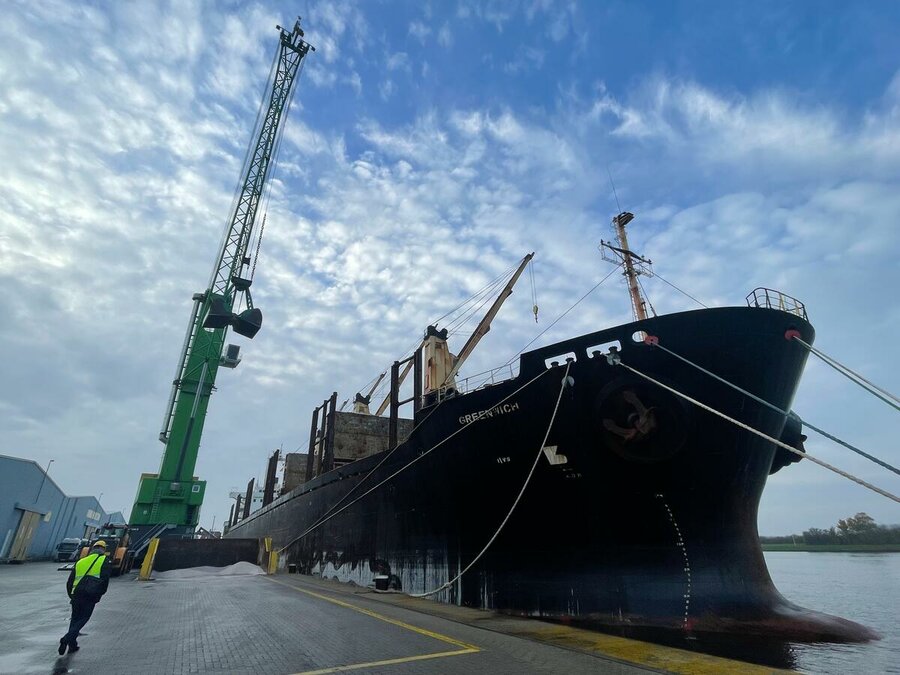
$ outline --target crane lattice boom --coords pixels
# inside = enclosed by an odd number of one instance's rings
[[[260,200],[277,154],[284,118],[289,109],[301,61],[313,47],[306,42],[298,19],[291,32],[279,26],[280,41],[273,65],[273,73],[262,102],[264,110],[249,147],[234,208],[207,290],[193,296],[194,304],[159,438],[166,445],[158,474],[142,474],[130,524],[140,526],[174,525],[178,530],[192,531],[198,521],[206,483],[193,475],[207,408],[219,365],[234,367],[239,360],[236,347],[229,345],[229,353],[223,354],[228,327],[233,327],[238,334],[252,338],[261,327],[262,315],[253,305],[249,290],[252,279],[244,276],[244,268],[251,263],[248,250]],[[243,298],[248,308],[236,315],[233,310]]]

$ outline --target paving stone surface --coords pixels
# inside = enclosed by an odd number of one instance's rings
[[[443,616],[432,615],[389,600],[293,575],[226,577],[139,582],[132,576],[112,580],[108,593],[98,605],[79,642],[83,649],[74,655],[56,656],[57,642],[68,626],[69,607],[65,593],[65,573],[52,563],[31,563],[20,566],[0,565],[0,673],[124,673],[172,675],[187,673],[295,673],[352,671],[398,675],[426,673],[509,675],[527,673],[638,673],[650,670],[489,630]]]

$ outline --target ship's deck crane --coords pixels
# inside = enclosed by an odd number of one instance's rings
[[[306,42],[299,17],[291,31],[278,26],[280,38],[270,80],[261,104],[259,121],[249,147],[233,212],[207,289],[193,296],[193,307],[159,438],[166,445],[158,474],[142,474],[130,521],[132,526],[157,528],[167,525],[177,533],[192,531],[198,522],[206,484],[193,475],[209,398],[213,390],[219,365],[234,368],[240,360],[238,347],[230,344],[225,350],[225,339],[229,326],[241,335],[252,339],[261,327],[262,313],[253,304],[249,289],[252,282],[252,267],[248,278],[245,270],[251,263],[249,248],[260,200],[279,147],[284,120],[293,97],[294,85],[302,60],[313,47]],[[247,309],[235,313],[243,301]]]
[[[491,323],[508,297],[512,294],[513,288],[527,265],[534,256],[533,252],[525,255],[508,281],[464,345],[457,356],[450,353],[447,343],[448,333],[446,329],[438,330],[436,326],[428,326],[423,340],[414,352],[423,349],[425,369],[424,396],[434,392],[456,390],[455,377],[482,338],[490,331]],[[402,384],[413,366],[413,361],[409,360],[399,375],[398,386]],[[390,393],[377,408],[375,415],[380,416],[387,408],[390,403]]]
[[[355,397],[353,412],[361,414],[370,414],[369,405],[371,398],[378,386],[387,374],[387,371],[383,371],[378,377],[375,382],[370,388],[367,394],[365,396],[358,391]]]
[[[534,252],[525,255],[514,273],[474,331],[455,358],[450,372],[445,375],[443,381],[438,384],[441,388],[455,387],[455,377],[482,338],[490,331],[491,324],[505,301],[513,293],[513,288],[527,265],[533,258]],[[426,393],[428,388],[426,385]]]

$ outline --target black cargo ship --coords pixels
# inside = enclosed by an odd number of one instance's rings
[[[391,588],[410,594],[426,593],[454,579],[481,552],[509,512],[539,454],[540,458],[520,501],[496,539],[468,572],[432,597],[440,601],[516,614],[605,625],[772,636],[793,640],[860,640],[872,637],[871,631],[853,622],[797,607],[782,597],[772,583],[757,536],[757,510],[768,475],[800,458],[677,396],[623,367],[622,363],[761,432],[802,449],[800,429],[786,416],[772,411],[654,345],[658,344],[783,410],[789,410],[808,352],[789,337],[793,330],[809,344],[815,336],[801,304],[780,294],[751,295],[751,306],[705,309],[643,319],[522,353],[517,376],[467,392],[417,390],[412,432],[398,439],[395,394],[389,422],[392,448],[337,467],[333,440],[335,419],[351,422],[359,415],[332,410],[309,454],[313,478],[232,526],[227,536],[272,537],[284,564],[296,565],[300,571],[367,586],[386,576]]]

